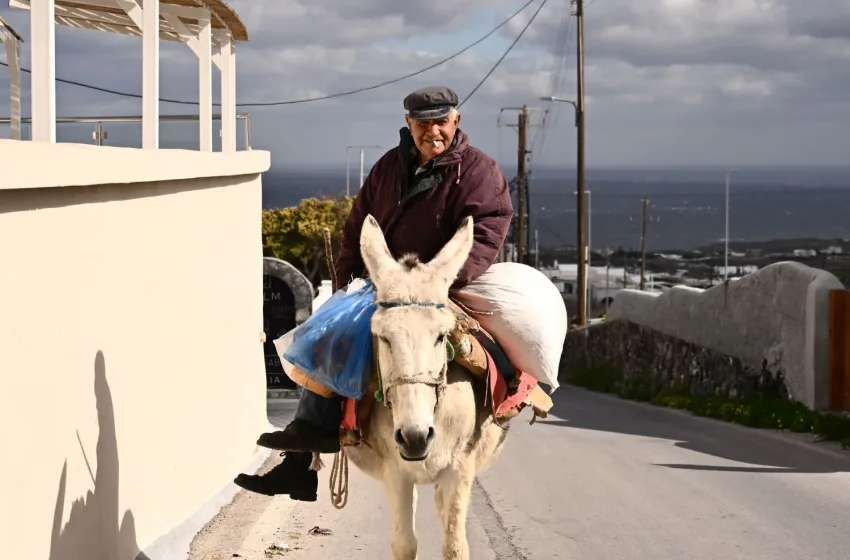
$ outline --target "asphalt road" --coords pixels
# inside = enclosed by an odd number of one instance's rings
[[[515,420],[505,451],[492,469],[480,477],[474,491],[468,528],[473,560],[698,560],[847,560],[850,556],[850,454],[828,444],[817,444],[806,438],[745,428],[564,386],[556,394],[553,415],[529,427],[529,411]],[[258,543],[281,542],[290,547],[287,559],[348,558],[355,560],[390,560],[390,515],[381,487],[351,466],[349,504],[343,511],[333,509],[326,486],[332,457],[325,456],[327,468],[322,471],[319,502],[310,505],[275,497],[275,512],[264,514],[266,528],[274,528],[275,535],[251,537]],[[431,488],[420,488],[417,518],[421,560],[440,558],[440,538]],[[330,536],[310,535],[308,530],[315,526],[332,530]]]

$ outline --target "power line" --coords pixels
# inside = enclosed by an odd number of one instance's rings
[[[458,108],[468,101],[477,91],[496,69],[511,51],[528,29],[547,2],[549,0],[543,0],[536,12],[535,12],[519,34],[499,59],[482,79],[460,104],[459,103]]]
[[[476,46],[488,38],[511,21],[536,0],[529,0],[523,6],[482,37],[455,53],[435,63],[417,71],[396,78],[372,85],[344,92],[309,98],[290,100],[236,104],[238,107],[251,107],[287,105],[305,103],[344,97],[390,85],[426,72],[448,62]],[[142,99],[142,94],[129,93],[57,77],[55,81],[119,96]],[[467,97],[463,102],[471,97],[507,55],[528,28],[547,0],[543,0],[540,7],[507,51],[485,77]],[[199,105],[199,101],[192,101],[163,98],[159,98],[159,102],[187,105]],[[22,72],[31,73],[30,69],[20,68]],[[8,63],[0,62],[0,65],[8,66]],[[213,106],[221,106],[221,103],[213,103]]]
[[[552,70],[550,77],[549,95],[557,96],[563,91],[565,72],[567,66],[571,60],[568,56],[568,46],[572,43],[573,27],[572,8],[573,0],[564,0],[564,6],[554,52]],[[540,132],[542,136],[538,152],[545,153],[549,137],[548,132],[558,128],[560,112],[560,103],[553,103],[551,125]]]

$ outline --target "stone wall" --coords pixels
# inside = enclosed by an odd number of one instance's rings
[[[781,374],[791,398],[813,409],[825,409],[828,405],[829,391],[829,292],[845,288],[831,273],[794,262],[781,262],[766,267],[754,273],[705,290],[686,287],[676,287],[659,294],[624,289],[615,299],[607,316],[609,320],[622,319],[705,349],[736,358],[755,371],[765,370]]]
[[[742,360],[624,320],[607,320],[586,328],[570,331],[567,336],[561,362],[560,380],[574,381],[577,375],[592,369],[614,367],[624,380],[650,384],[657,390],[683,390],[697,396],[717,395],[727,397],[744,397],[756,395],[769,395],[789,398],[789,393],[783,371],[768,369],[766,363],[756,368]]]

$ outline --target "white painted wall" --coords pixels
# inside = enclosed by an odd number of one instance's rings
[[[261,177],[269,165],[269,152],[207,153],[177,150],[147,150],[0,140],[3,167],[0,188],[0,389],[0,479],[6,481],[0,506],[0,538],[4,558],[59,560],[77,558],[129,560],[188,519],[267,452],[256,447],[256,437],[268,427],[262,339]]]
[[[830,273],[794,262],[781,262],[766,267],[752,274],[726,282],[707,290],[678,286],[659,294],[624,289],[614,300],[607,317],[611,320],[623,319],[716,351],[739,358],[759,369],[765,361],[769,369],[784,371],[793,398],[811,408],[823,409],[828,406],[829,374],[829,291],[843,289],[841,282]]]

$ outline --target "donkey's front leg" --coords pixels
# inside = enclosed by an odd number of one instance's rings
[[[462,470],[452,470],[447,472],[441,480],[436,490],[440,494],[436,501],[441,505],[439,513],[442,521],[443,531],[443,560],[469,560],[469,547],[466,532],[466,525],[472,485],[474,478],[471,468],[462,468]]]
[[[393,512],[393,538],[392,542],[393,560],[416,560],[418,543],[416,538],[414,525],[417,495],[415,485],[408,479],[400,474],[394,474],[384,479],[384,484]]]

